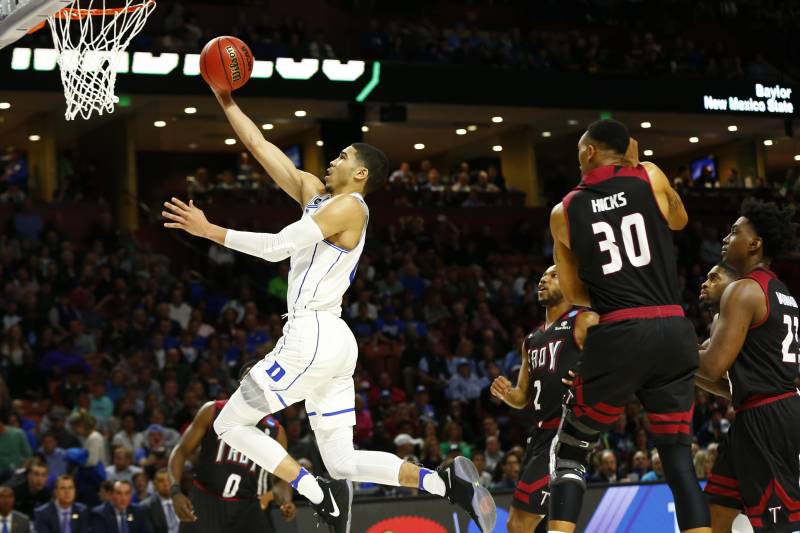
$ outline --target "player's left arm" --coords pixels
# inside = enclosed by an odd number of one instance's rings
[[[590,300],[586,289],[579,277],[577,259],[569,247],[569,236],[565,210],[563,204],[559,203],[552,209],[550,220],[550,227],[554,244],[554,259],[557,269],[560,286],[565,299],[572,304],[588,307],[590,306]]]
[[[592,311],[582,311],[576,318],[573,333],[575,342],[580,350],[583,350],[585,339],[589,328],[599,323],[599,315]]]
[[[698,374],[707,380],[715,383],[720,380],[734,363],[744,344],[749,329],[759,311],[759,307],[764,305],[764,296],[763,292],[757,283],[751,280],[743,279],[733,283],[725,289],[721,301],[719,315],[707,349],[700,349],[700,354]]]
[[[206,238],[226,247],[273,262],[281,261],[291,256],[296,250],[305,248],[350,229],[363,227],[365,216],[364,210],[354,197],[348,195],[332,199],[315,217],[304,217],[275,234],[246,232],[232,230],[210,223],[203,212],[191,201],[187,204],[176,198],[164,203],[166,210],[162,212],[162,216],[170,221],[163,224],[166,228],[181,229],[193,235]]]

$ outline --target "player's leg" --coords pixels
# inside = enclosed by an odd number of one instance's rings
[[[708,532],[711,523],[708,508],[699,485],[691,454],[692,434],[691,430],[694,395],[694,376],[697,366],[697,350],[693,329],[690,323],[682,318],[669,318],[649,321],[650,341],[643,345],[649,348],[653,358],[651,372],[637,394],[645,409],[664,470],[665,478],[674,496],[677,522],[682,532]]]
[[[221,439],[231,447],[240,451],[264,469],[287,482],[313,503],[321,503],[324,495],[317,480],[296,462],[277,441],[257,428],[256,424],[268,414],[278,412],[285,407],[306,397],[311,383],[327,377],[313,364],[319,351],[320,329],[318,318],[314,315],[296,320],[284,328],[284,334],[273,351],[251,369],[215,420],[214,429]]]
[[[537,436],[529,446],[524,468],[516,487],[507,524],[508,533],[533,533],[546,514],[549,501],[549,450],[548,441],[552,443],[552,438],[547,439],[545,435]],[[542,442],[538,450],[533,447],[538,441]]]
[[[736,469],[743,506],[755,531],[800,532],[800,483],[798,479],[800,471],[800,430],[800,397],[795,396],[758,407],[739,411],[727,435],[727,451]]]
[[[572,397],[565,405],[557,436],[553,441],[550,453],[550,483],[549,530],[570,533],[574,531],[580,511],[586,486],[585,479],[588,463],[588,453],[597,441],[601,432],[609,429],[623,412],[625,403],[638,385],[641,369],[629,347],[638,345],[630,335],[636,331],[631,326],[632,320],[609,324],[602,324],[589,329],[585,343]]]
[[[357,358],[357,345],[349,329],[343,322],[331,324],[332,338],[344,339],[344,345],[328,347],[333,351],[333,359],[346,362],[338,375],[315,390],[306,401],[306,407],[323,461],[332,478],[387,485],[412,487],[445,497],[464,508],[486,532],[493,529],[496,518],[496,509],[493,499],[486,489],[477,486],[478,474],[474,465],[467,458],[459,458],[438,473],[404,461],[391,453],[355,449],[353,443],[353,427],[355,423],[355,393],[352,376]],[[331,354],[323,355],[323,360],[331,358]]]

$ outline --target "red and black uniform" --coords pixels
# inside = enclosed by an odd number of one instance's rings
[[[658,204],[647,171],[641,167],[606,166],[598,168],[584,176],[580,184],[563,199],[572,252],[577,257],[580,278],[588,291],[593,309],[600,313],[600,324],[589,329],[576,382],[573,412],[580,422],[596,430],[605,430],[613,425],[634,392],[642,402],[657,440],[660,444],[691,443],[690,424],[693,410],[694,374],[698,364],[697,342],[693,327],[685,318],[680,302],[672,234]]]
[[[198,521],[189,523],[181,522],[180,533],[216,533],[233,530],[237,533],[267,533],[274,530],[265,513],[261,510],[258,497],[269,489],[269,473],[223,442],[213,430],[213,420],[203,438],[199,455],[194,465],[194,480],[190,496]],[[269,434],[273,438],[277,438],[279,423],[270,416],[266,416],[256,427]],[[216,401],[215,406],[214,421],[225,405],[226,401]]]
[[[525,464],[516,488],[512,505],[526,512],[541,515],[547,514],[549,490],[549,455],[551,443],[557,432],[562,412],[562,400],[569,389],[560,381],[568,375],[568,371],[577,368],[581,352],[574,338],[576,317],[587,309],[573,307],[545,329],[544,325],[528,335],[524,343],[524,351],[527,358],[529,399],[528,408],[532,410],[535,427],[528,441]]]
[[[798,340],[798,324],[800,317],[796,301],[782,282],[770,270],[758,269],[744,277],[758,282],[766,298],[767,313],[762,321],[751,326],[741,351],[728,373],[731,382],[733,405],[736,410],[736,418],[721,445],[705,491],[711,503],[743,510],[756,531],[797,531],[800,527],[800,397],[793,381],[797,378],[800,347]]]

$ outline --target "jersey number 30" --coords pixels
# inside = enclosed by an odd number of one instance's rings
[[[651,254],[643,216],[639,212],[623,216],[620,227],[625,253],[631,265],[638,268],[647,265],[651,262]],[[623,266],[622,258],[613,227],[606,222],[597,222],[592,224],[592,228],[595,235],[603,235],[604,239],[599,242],[600,252],[609,252],[611,261],[602,266],[603,275],[612,274],[621,270]]]

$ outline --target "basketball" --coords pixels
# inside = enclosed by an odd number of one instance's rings
[[[206,44],[200,55],[200,69],[203,79],[213,88],[220,91],[232,91],[240,88],[249,80],[253,67],[253,57],[249,48],[244,42],[237,38],[229,36],[221,36],[213,39]]]

